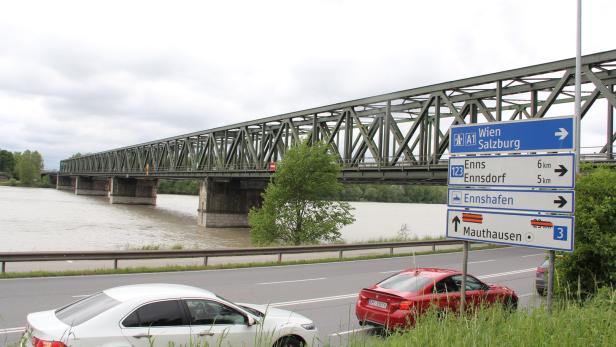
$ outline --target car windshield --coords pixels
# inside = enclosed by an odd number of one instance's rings
[[[101,292],[70,304],[55,311],[56,317],[64,323],[70,326],[77,326],[121,303],[120,302]]]
[[[418,291],[424,287],[433,280],[432,278],[419,276],[414,273],[402,273],[393,276],[379,283],[378,286],[385,289],[389,289],[398,291],[403,292],[413,292]]]
[[[549,260],[545,260],[541,265],[540,267],[544,268],[548,268],[549,264]]]

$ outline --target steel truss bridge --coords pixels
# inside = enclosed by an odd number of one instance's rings
[[[450,125],[493,122],[568,115],[573,114],[575,59],[558,61],[427,86],[284,114],[111,150],[62,161],[60,165],[60,175],[71,175],[180,178],[223,177],[266,178],[271,174],[268,169],[269,163],[280,160],[291,146],[301,141],[325,141],[342,164],[342,180],[360,182],[391,182],[442,183],[446,178]],[[614,143],[613,110],[616,103],[614,88],[616,81],[616,50],[584,56],[582,62],[582,119],[601,117],[605,135],[598,139],[601,144],[587,160],[612,160]],[[608,103],[596,102],[604,98]]]

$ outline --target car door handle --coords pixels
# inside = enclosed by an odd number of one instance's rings
[[[198,334],[200,336],[214,336],[214,333],[213,332],[205,331]]]
[[[137,334],[139,335],[135,335],[132,337],[137,338],[151,338],[151,335],[147,334]]]

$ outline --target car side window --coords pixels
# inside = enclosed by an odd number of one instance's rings
[[[484,290],[485,288],[482,282],[481,282],[473,277],[467,275],[466,278],[466,289],[467,291],[478,290]],[[456,284],[461,288],[462,284],[462,275],[455,275],[457,276],[453,276],[453,279]]]
[[[455,292],[459,291],[459,287],[452,278],[453,277],[448,277],[446,278],[441,280],[436,283],[434,287],[434,292],[437,293],[446,293]]]
[[[191,325],[218,325],[241,324],[246,324],[246,317],[235,309],[215,301],[195,299],[187,299],[186,303],[189,312]]]
[[[466,286],[467,290],[484,290],[484,286],[482,282],[481,282],[475,278],[470,276],[467,276],[466,279]]]
[[[184,320],[184,316],[178,301],[176,300],[172,300],[168,301],[163,301],[147,304],[141,307],[126,317],[122,323],[123,326],[128,327],[149,327],[172,326],[176,326],[187,325]]]

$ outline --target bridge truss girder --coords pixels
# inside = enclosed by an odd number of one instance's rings
[[[270,174],[267,170],[268,162],[280,160],[291,146],[301,141],[325,141],[341,163],[343,170],[342,179],[365,182],[386,181],[397,182],[442,183],[446,178],[446,158],[448,154],[449,129],[452,125],[493,122],[573,114],[575,60],[568,59],[559,61],[407,90],[305,110],[121,148],[61,161],[60,174],[114,176],[119,175],[179,178],[192,177],[266,177]],[[616,138],[613,127],[613,110],[616,100],[614,89],[616,82],[616,49],[582,57],[582,117],[586,116],[598,99],[607,99],[605,143],[596,152],[604,154],[605,159],[612,159],[614,142]]]

